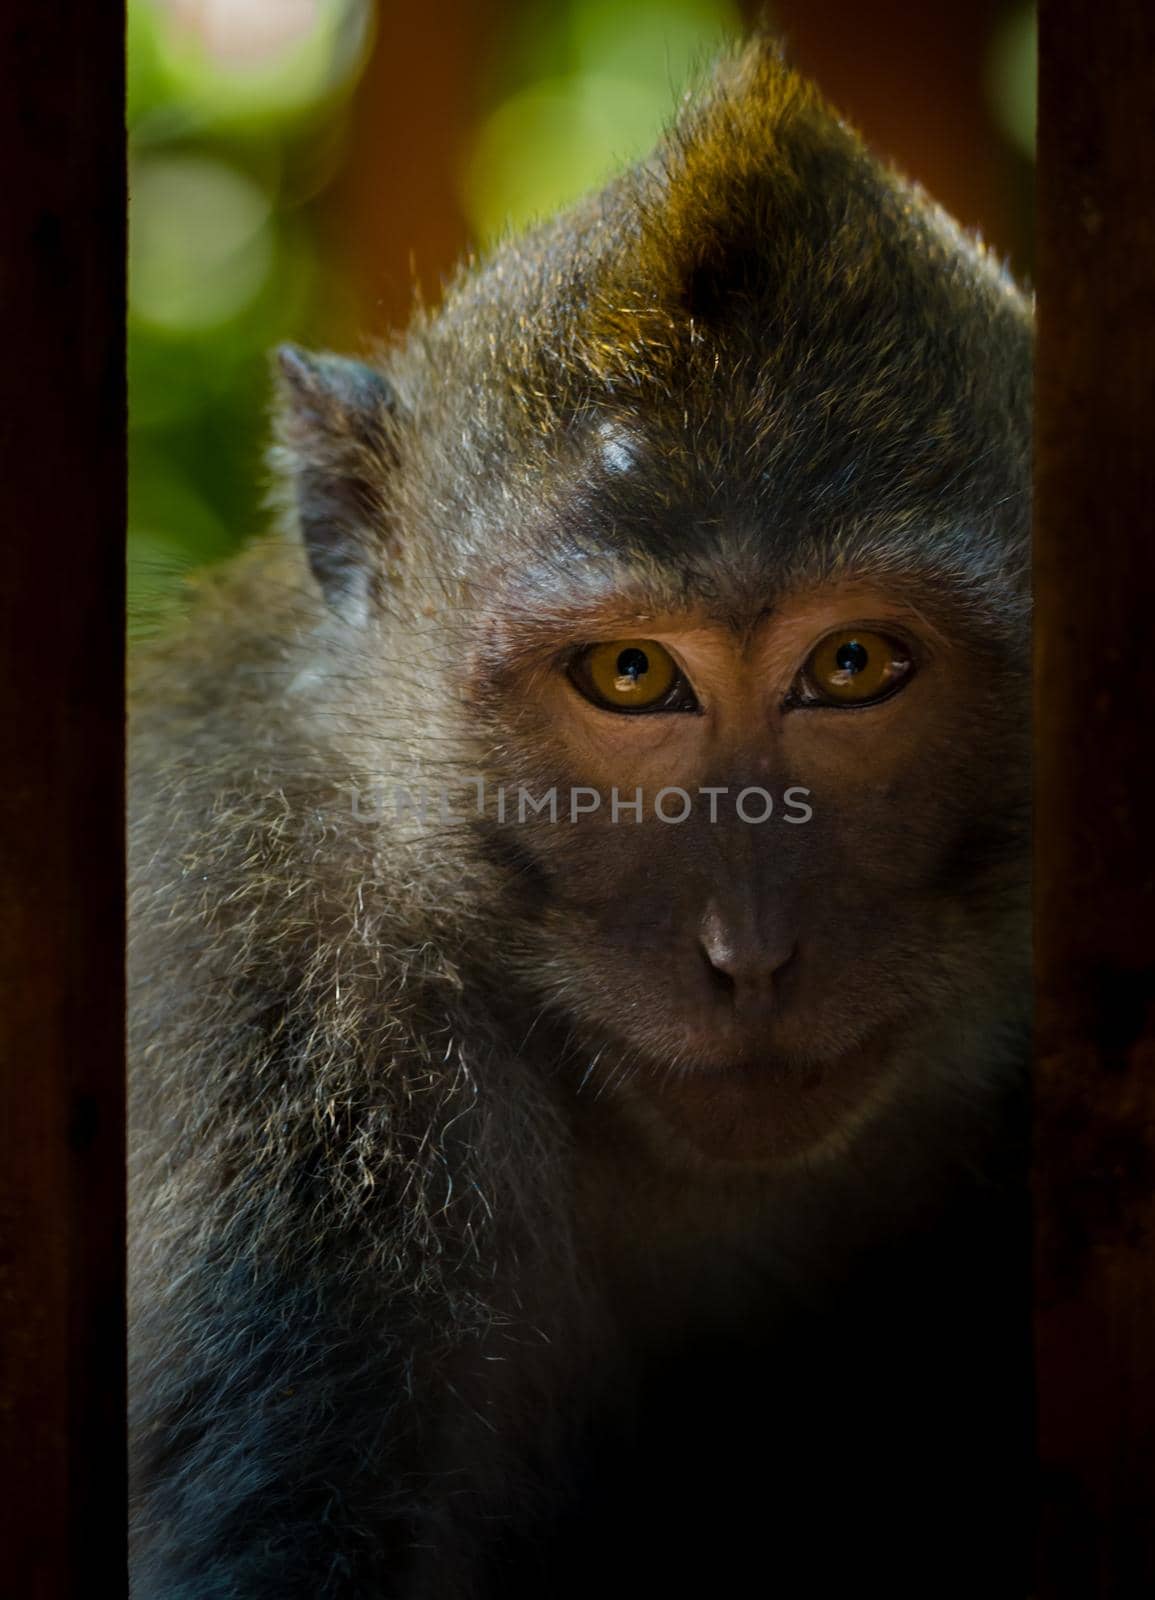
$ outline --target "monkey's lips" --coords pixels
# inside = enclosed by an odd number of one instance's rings
[[[868,1047],[827,1062],[800,1065],[764,1057],[714,1065],[641,1073],[634,1082],[635,1095],[656,1113],[670,1132],[707,1160],[726,1163],[781,1163],[817,1152],[821,1147],[844,1142],[881,1099],[888,1076],[885,1055]]]
[[[877,1027],[864,1034],[849,1018],[818,1020],[786,1006],[777,1009],[767,1006],[755,1018],[686,1011],[680,1019],[665,1011],[664,1026],[636,1042],[623,1039],[635,1070],[622,1072],[609,1051],[601,1063],[606,1084],[623,1084],[626,1098],[634,1102],[701,1158],[722,1163],[781,1163],[845,1140],[885,1096],[888,1074],[890,1028]]]
[[[868,1021],[862,1006],[853,1002],[841,1009],[825,995],[821,1004],[807,1003],[807,996],[777,988],[739,1004],[703,1001],[694,997],[671,997],[671,1002],[649,1017],[640,1010],[628,1015],[618,1035],[656,1066],[678,1076],[732,1073],[757,1079],[789,1076],[800,1083],[819,1081],[819,1071],[860,1050],[877,1025],[877,1016]]]

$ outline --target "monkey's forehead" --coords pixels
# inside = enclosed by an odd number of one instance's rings
[[[895,345],[886,355],[856,358],[849,338],[836,353],[796,348],[794,359],[712,365],[711,380],[672,391],[643,387],[579,408],[548,431],[506,439],[507,459],[497,472],[470,454],[455,464],[458,484],[472,500],[476,555],[528,569],[542,557],[580,583],[625,567],[706,593],[725,571],[760,595],[842,571],[925,574],[930,582],[980,590],[986,582],[1020,584],[1029,530],[1030,439],[1028,346],[972,372],[954,362],[908,371],[909,348]]]
[[[722,352],[668,383],[654,379],[588,395],[544,424],[524,412],[516,394],[479,384],[471,391],[468,411],[429,430],[413,447],[411,512],[435,571],[443,560],[445,516],[459,528],[458,555],[474,585],[543,599],[647,592],[651,606],[758,610],[794,588],[848,574],[919,587],[933,599],[940,594],[999,627],[1009,614],[1021,619],[1026,584],[1030,470],[1030,342],[963,340],[927,349],[893,337],[880,347],[867,323],[830,340],[798,328],[758,358],[727,359]]]
[[[768,611],[814,589],[864,587],[915,612],[941,615],[955,631],[970,624],[982,635],[1025,639],[1029,586],[1029,506],[1026,461],[997,475],[989,459],[961,484],[957,462],[896,460],[893,472],[873,470],[866,460],[837,451],[827,460],[812,440],[737,463],[737,450],[708,447],[694,429],[675,451],[667,434],[653,435],[643,421],[604,417],[569,435],[560,451],[541,450],[476,503],[457,556],[477,614],[506,613],[565,635],[584,619],[635,621],[645,616],[681,617],[747,633]]]

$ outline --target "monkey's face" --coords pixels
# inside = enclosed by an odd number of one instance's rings
[[[1017,979],[1022,887],[1024,675],[1006,647],[966,629],[947,601],[920,605],[903,585],[847,580],[798,586],[771,599],[747,582],[712,586],[709,602],[683,581],[678,608],[655,609],[640,588],[515,639],[491,665],[486,697],[504,731],[505,822],[498,831],[521,905],[510,939],[542,1000],[563,1014],[595,1075],[615,1079],[708,1150],[777,1158],[827,1139],[896,1086],[885,1081],[902,1041],[954,1014],[960,1034],[989,991]]]
[[[719,1149],[808,1148],[854,1121],[893,1084],[987,1057],[975,1026],[1003,1027],[1025,982],[1025,602],[1031,341],[1029,310],[996,264],[913,189],[885,173],[810,96],[783,95],[776,68],[758,57],[634,173],[463,283],[385,374],[324,359],[287,364],[292,403],[283,437],[296,462],[297,503],[311,567],[333,607],[356,628],[381,604],[391,695],[417,680],[411,720],[444,771],[467,745],[485,778],[505,788],[505,820],[487,819],[489,853],[504,867],[504,919],[477,958],[515,968],[585,1062],[693,1133],[717,1124]]]
[[[392,695],[414,676],[413,726],[430,728],[431,767],[471,750],[476,772],[505,789],[504,820],[487,815],[487,846],[504,871],[497,927],[477,958],[514,969],[587,1066],[725,1153],[813,1148],[896,1088],[999,1052],[975,1031],[1005,1026],[1025,985],[1026,567],[1031,345],[1029,311],[997,267],[918,194],[877,169],[845,129],[799,102],[782,109],[767,83],[748,126],[719,106],[621,186],[467,284],[399,359],[395,384],[374,371],[289,361],[298,504],[311,566],[332,606],[356,627],[381,604]]]

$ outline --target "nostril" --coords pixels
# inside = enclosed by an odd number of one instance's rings
[[[699,936],[701,950],[713,976],[714,981],[730,992],[734,987],[736,974],[741,962],[740,952],[730,929],[715,906],[711,904],[702,920]]]
[[[702,956],[707,970],[708,980],[716,993],[726,996],[732,996],[736,987],[735,980],[731,973],[715,963],[707,949],[702,948]]]

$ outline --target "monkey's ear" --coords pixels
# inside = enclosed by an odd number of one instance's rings
[[[387,379],[376,369],[354,360],[329,354],[313,354],[293,345],[284,345],[276,352],[279,372],[278,453],[289,474],[301,532],[311,568],[333,610],[352,616],[364,614],[389,544],[392,530],[387,486],[396,462],[395,431],[396,396]]]

